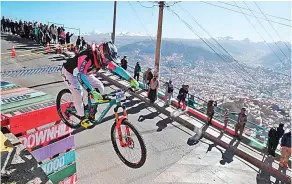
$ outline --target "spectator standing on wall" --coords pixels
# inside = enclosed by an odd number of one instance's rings
[[[135,78],[138,82],[139,81],[139,77],[141,70],[141,66],[140,68],[139,62],[137,62],[135,67],[134,70],[134,80]]]
[[[280,163],[280,167],[288,167],[289,157],[290,159],[291,153],[291,127],[289,131],[289,132],[283,135],[281,142],[281,152]]]
[[[186,102],[186,98],[188,93],[188,85],[182,85],[182,87],[179,91],[179,93],[177,97],[178,99],[178,109],[180,108],[180,104],[182,101],[182,109],[183,111],[186,107],[185,102]]]
[[[238,114],[238,118],[237,122],[235,126],[235,135],[239,138],[237,139],[241,139],[243,131],[244,131],[244,128],[247,121],[247,117],[245,113],[246,111],[246,109],[244,108],[242,108],[240,113]],[[239,136],[238,134],[238,129],[240,132]]]
[[[279,124],[279,126],[276,130],[276,127],[272,127],[269,132],[268,135],[268,151],[269,155],[273,156],[274,158],[275,156],[275,151],[279,143],[280,138],[282,137],[284,133],[284,128],[283,130],[284,124]]]
[[[147,70],[143,73],[143,88],[144,90],[148,90],[148,75],[151,70],[151,68],[147,68],[149,69]]]
[[[155,74],[153,78],[151,79],[149,87],[148,97],[150,101],[150,103],[154,103],[157,98],[158,89],[159,87],[158,74]]]
[[[66,43],[69,44],[70,43],[70,39],[73,35],[72,33],[71,36],[69,32],[67,32],[66,35]]]
[[[229,117],[229,111],[226,107],[224,115],[224,123],[223,132],[225,132],[228,125]]]
[[[207,115],[206,113],[207,117],[207,124],[210,125],[212,124],[212,119],[214,115],[214,101],[213,100],[209,100],[207,104]]]
[[[170,82],[166,82],[164,86],[166,87],[165,92],[165,103],[164,107],[168,107],[171,102],[171,97],[172,99],[174,87],[171,80],[168,81]]]
[[[127,66],[128,62],[127,60],[127,56],[125,55],[121,61],[121,67],[125,70],[127,70]]]

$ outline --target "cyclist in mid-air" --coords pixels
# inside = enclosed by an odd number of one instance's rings
[[[67,59],[67,60],[63,65],[61,73],[65,83],[68,87],[71,92],[73,97],[73,101],[75,108],[77,112],[76,115],[80,117],[81,121],[80,123],[82,127],[87,128],[94,126],[91,118],[85,116],[85,109],[82,98],[83,96],[82,87],[89,93],[93,96],[94,100],[98,100],[102,99],[102,95],[104,91],[104,86],[100,80],[96,78],[94,74],[102,68],[108,67],[112,71],[118,74],[123,77],[130,82],[131,87],[138,89],[139,83],[134,79],[124,70],[116,64],[118,57],[117,49],[115,45],[111,42],[106,42],[99,45],[93,43],[91,46],[77,54],[75,57]]]

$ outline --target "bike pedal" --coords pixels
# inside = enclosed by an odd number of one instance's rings
[[[82,121],[80,125],[84,128],[86,129],[90,129],[94,127],[95,125],[91,123],[88,119],[86,119]],[[89,124],[90,123],[92,124]]]

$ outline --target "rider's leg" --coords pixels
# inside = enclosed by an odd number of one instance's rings
[[[97,78],[96,79],[95,75],[91,74],[92,75],[87,75],[86,77],[88,81],[93,88],[97,88],[98,89],[100,94],[103,94],[104,92],[104,86],[102,82]]]
[[[68,88],[71,92],[73,97],[73,101],[75,108],[77,112],[76,115],[81,116],[79,117],[84,117],[84,106],[82,98],[83,94],[82,88],[77,79],[77,78],[70,73],[63,67],[62,70],[62,76],[65,83],[68,87]]]

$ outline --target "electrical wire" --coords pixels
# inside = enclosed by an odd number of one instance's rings
[[[290,19],[280,17],[268,14],[260,12],[253,10],[250,11],[261,14],[263,14],[263,15],[272,17],[284,20],[289,21],[291,22],[292,20]],[[228,3],[220,1],[217,1],[220,3],[235,7],[237,7],[235,5]],[[239,6],[241,9],[249,10],[247,8]]]
[[[235,10],[224,7],[207,2],[201,1],[200,2],[211,5],[217,7],[221,8],[235,12],[245,15],[251,16],[254,17],[253,15],[248,14],[241,11],[240,12]],[[271,22],[285,26],[290,27],[292,27],[291,25],[286,24],[270,20],[269,21]],[[263,18],[257,17],[257,18],[267,21],[267,20]]]
[[[252,76],[238,61],[234,59],[232,55],[215,39],[212,36],[196,19],[190,14],[190,12],[183,8],[181,7],[183,6],[178,5],[182,10],[183,11],[187,13],[196,24],[210,36],[212,40],[218,44],[221,48],[222,49],[227,53],[230,58],[228,58],[232,60],[230,61],[234,61],[237,64],[239,64],[235,67],[239,69],[239,71],[246,70],[244,71],[250,75],[248,76]],[[247,66],[245,65],[245,67],[249,67]],[[231,63],[232,65],[234,64],[232,63]],[[222,51],[221,53],[223,54]]]
[[[288,61],[289,59],[285,54],[283,51],[274,40],[267,30],[265,28],[260,21],[256,18],[256,19],[261,26],[266,32],[271,39],[276,45],[278,48],[286,58]],[[250,9],[248,5],[244,2],[245,6],[249,9]],[[254,15],[252,11],[250,10],[253,15]]]
[[[285,65],[281,60],[279,57],[272,48],[269,44],[268,45],[264,38],[258,31],[252,23],[248,18],[246,15],[244,15],[245,17],[255,30],[260,36],[264,41],[265,44],[271,49],[274,54],[283,65],[285,66]],[[240,11],[243,11],[239,8],[241,7],[238,7]],[[233,3],[237,6],[236,2]]]
[[[291,51],[291,50],[286,43],[286,41],[285,43],[278,32],[271,23],[266,16],[268,14],[263,13],[263,12],[256,2],[254,0],[254,2],[257,7],[265,17],[267,21],[268,21],[270,25],[277,34],[282,42],[283,42],[289,51]]]

